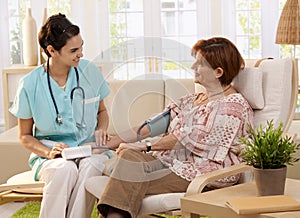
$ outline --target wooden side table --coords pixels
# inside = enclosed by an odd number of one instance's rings
[[[250,215],[239,215],[225,205],[225,204],[228,199],[244,197],[253,197],[257,196],[256,188],[255,183],[251,182],[252,183],[246,183],[226,188],[219,189],[184,197],[181,200],[181,209],[183,218],[190,218],[192,214],[212,216],[210,217],[215,218],[269,218],[273,217],[278,218],[300,218],[300,211],[295,211],[275,213],[256,214]],[[300,180],[290,179],[286,179],[285,194],[299,201],[300,201]]]

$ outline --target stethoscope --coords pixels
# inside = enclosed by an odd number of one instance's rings
[[[76,74],[76,76],[77,86],[72,89],[70,94],[71,104],[73,101],[73,96],[76,89],[77,91],[77,89],[81,91],[83,100],[82,105],[82,116],[81,121],[80,123],[76,122],[76,126],[81,128],[84,127],[84,123],[83,125],[84,119],[84,114],[85,114],[84,110],[85,98],[85,94],[84,90],[79,84],[79,75],[78,71],[76,67],[74,67]],[[59,126],[60,125],[63,123],[63,119],[62,115],[59,114],[58,108],[53,94],[50,82],[49,63],[49,59],[48,57],[47,64],[47,70],[46,68],[47,75],[47,79],[49,91],[55,108],[56,114],[56,122]]]

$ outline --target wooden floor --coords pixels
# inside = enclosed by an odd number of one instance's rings
[[[12,202],[8,203],[5,204],[1,205],[0,206],[0,217],[3,218],[9,218],[18,210],[26,205],[26,202]]]

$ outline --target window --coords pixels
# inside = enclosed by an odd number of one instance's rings
[[[109,23],[110,53],[113,64],[113,78],[118,79],[130,79],[152,73],[165,75],[174,78],[183,78],[192,77],[189,70],[191,62],[190,51],[190,47],[195,41],[197,37],[197,27],[196,0],[185,1],[181,0],[156,0],[149,2],[138,0],[115,0],[109,2]],[[153,19],[145,18],[145,14],[149,14],[158,19]],[[148,34],[150,37],[143,37]]]
[[[143,40],[141,43],[137,43],[139,38],[144,35],[144,20],[143,1],[133,0],[114,0],[109,2],[109,21],[110,27],[109,29],[110,47],[111,56],[115,66],[113,78],[118,79],[131,79],[140,75],[144,74],[144,62],[145,60],[143,56],[137,56],[144,49]]]
[[[23,64],[22,49],[22,31],[21,33],[22,26],[22,22],[25,16],[26,8],[30,7],[30,0],[23,1],[19,0],[15,1],[8,1],[9,21],[9,30],[10,36],[9,34],[10,56],[10,64]],[[52,14],[60,13],[64,14],[68,17],[70,16],[71,8],[71,1],[65,1],[47,0],[47,10],[48,8],[47,14],[51,15]],[[37,26],[37,33],[39,30],[39,26]],[[36,21],[39,20],[34,17]],[[39,24],[38,22],[35,23]],[[41,11],[42,13],[42,8]],[[41,16],[40,19],[41,21]]]
[[[162,57],[169,57],[173,55],[169,54],[178,54],[178,57],[174,57],[174,60],[166,58],[162,58],[161,62],[162,68],[162,73],[172,78],[189,78],[193,77],[193,73],[189,70],[191,62],[190,53],[190,47],[196,42],[197,38],[197,20],[196,1],[194,0],[187,1],[181,0],[161,0],[161,28],[162,36],[165,40],[162,41]],[[189,57],[180,56],[187,54]],[[159,60],[155,59],[156,63]],[[171,42],[178,42],[176,43],[169,43]]]
[[[244,58],[258,58],[262,57],[261,36],[261,7],[260,0],[236,0],[236,43],[239,48],[241,53]]]

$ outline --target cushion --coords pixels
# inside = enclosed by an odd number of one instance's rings
[[[234,88],[245,97],[253,109],[262,109],[264,106],[263,85],[262,86],[263,80],[263,73],[260,68],[249,67],[245,67],[244,69],[240,71],[238,75],[234,78],[233,83]]]
[[[278,126],[280,122],[284,122],[285,124],[289,116],[291,101],[295,99],[291,99],[292,87],[292,78],[293,66],[292,59],[274,59],[272,60],[265,60],[259,65],[259,69],[263,72],[263,87],[265,107],[261,110],[255,111],[254,118],[254,122],[255,126],[261,125],[266,125],[266,120],[274,119],[274,125]]]
[[[165,194],[151,195],[144,198],[139,213],[139,215],[156,213],[168,211],[178,209],[180,208],[180,197],[184,197],[185,193],[167,193]],[[104,189],[109,178],[110,177],[104,176],[95,176],[97,177],[92,177],[88,179],[85,183],[85,187],[87,191],[94,195],[97,199],[101,195]]]
[[[33,173],[30,169],[30,171],[26,171],[15,175],[11,177],[7,180],[7,184],[15,184],[26,183],[30,183],[35,182],[34,179]]]
[[[26,171],[15,175],[11,177],[7,180],[7,184],[9,185],[20,184],[33,183],[35,182],[33,178],[34,178],[33,173],[31,170],[30,171]],[[40,194],[43,192],[43,188],[42,187],[40,188],[22,188],[14,189],[13,191],[24,193],[33,194]]]

